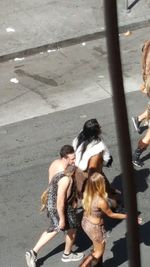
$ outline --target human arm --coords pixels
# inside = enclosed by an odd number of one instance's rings
[[[59,217],[59,227],[60,229],[64,229],[65,225],[65,204],[67,197],[67,191],[69,187],[70,181],[69,177],[65,176],[58,182],[57,200],[57,210]]]
[[[106,200],[105,199],[101,199],[99,205],[101,206],[99,206],[102,211],[109,217],[115,219],[127,219],[127,214],[120,213],[116,213],[112,212],[112,210],[110,209],[108,204]],[[137,219],[138,224],[142,224],[142,219],[143,218],[139,217]]]
[[[99,203],[99,208],[109,217],[113,219],[125,219],[127,218],[127,214],[119,213],[114,213],[109,207],[108,203],[105,199],[101,199]]]
[[[103,140],[102,139],[103,147],[103,162],[104,160],[103,164],[104,166],[109,167],[112,165],[113,159],[112,155],[111,155],[109,150],[107,146],[105,144]]]

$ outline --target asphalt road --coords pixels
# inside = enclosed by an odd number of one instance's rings
[[[0,178],[1,182],[0,193],[1,228],[0,229],[0,259],[2,267],[26,267],[24,256],[26,249],[32,248],[42,232],[48,225],[48,221],[45,214],[40,214],[39,210],[40,204],[40,195],[47,185],[48,177],[48,168],[51,161],[57,157],[59,149],[64,143],[71,143],[74,137],[88,118],[96,117],[102,126],[103,134],[104,139],[111,151],[114,159],[113,166],[105,171],[109,179],[117,188],[121,188],[121,173],[116,135],[115,122],[113,114],[113,106],[111,98],[65,110],[9,125],[4,126],[0,128]],[[137,190],[138,208],[144,223],[139,227],[140,233],[140,244],[142,256],[142,267],[149,267],[149,248],[150,244],[149,233],[150,229],[149,216],[150,212],[149,201],[149,197],[150,191],[149,187],[150,179],[149,170],[150,156],[148,149],[143,155],[145,162],[143,169],[135,169],[135,182]],[[123,267],[128,266],[128,259],[126,251],[126,225],[125,221],[116,221],[108,220],[106,226],[108,233],[108,238],[106,247],[104,267],[116,267],[118,266]],[[76,267],[78,263],[62,263],[60,260],[64,245],[64,235],[61,233],[44,248],[39,255],[38,266],[69,266]],[[132,146],[135,148],[139,136],[133,129],[130,118],[131,114],[136,114],[138,110],[143,110],[147,101],[146,98],[142,97],[140,92],[133,92],[126,95],[129,118],[129,122]],[[90,242],[82,232],[78,234],[75,249],[82,250],[86,253],[90,248]]]
[[[121,181],[121,172],[113,108],[107,62],[107,53],[105,43],[105,38],[53,51],[40,53],[35,56],[30,56],[20,61],[13,60],[0,64],[1,77],[0,82],[0,158],[0,210],[1,214],[0,223],[0,267],[26,267],[24,255],[26,250],[32,248],[42,232],[48,227],[48,221],[45,214],[40,214],[39,210],[41,193],[47,185],[48,177],[48,168],[51,161],[58,156],[58,151],[63,144],[71,142],[87,119],[96,117],[102,126],[104,139],[111,151],[114,159],[113,166],[105,171],[110,181],[118,188],[122,188]],[[130,117],[143,111],[148,100],[139,91],[139,86],[141,82],[141,71],[140,60],[142,43],[149,37],[149,28],[147,27],[132,32],[130,36],[120,35],[121,50],[124,82],[128,110],[132,149],[136,148],[139,135],[134,131]],[[137,190],[138,208],[144,223],[139,227],[142,267],[149,267],[149,249],[150,243],[149,234],[150,230],[149,211],[150,156],[149,149],[142,154],[145,164],[143,168],[135,170],[135,185]],[[108,232],[108,237],[104,259],[104,267],[128,267],[128,258],[126,250],[126,222],[107,220],[106,225]],[[75,267],[78,263],[64,263],[60,261],[64,245],[64,235],[61,233],[44,248],[39,255],[38,266],[70,266]],[[80,232],[77,237],[75,248],[88,252],[91,244],[84,234]],[[18,83],[11,83],[12,78],[18,79]]]

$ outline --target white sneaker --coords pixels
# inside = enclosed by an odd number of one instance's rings
[[[74,253],[72,252],[68,255],[63,254],[61,260],[64,262],[79,261],[84,257],[84,253]]]
[[[31,251],[27,251],[25,254],[26,262],[28,267],[36,267],[36,264],[37,258],[34,253],[33,250],[29,250]]]

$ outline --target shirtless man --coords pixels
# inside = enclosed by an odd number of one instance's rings
[[[36,267],[37,254],[42,247],[49,241],[58,234],[59,230],[67,230],[66,236],[66,240],[64,252],[61,259],[63,262],[78,261],[84,257],[83,253],[72,253],[72,247],[74,243],[76,235],[76,232],[78,225],[76,214],[76,210],[74,206],[75,197],[71,197],[75,191],[74,184],[72,176],[66,175],[65,170],[70,166],[75,166],[75,156],[73,147],[69,145],[64,145],[60,151],[60,158],[53,161],[49,168],[49,186],[48,201],[47,205],[48,215],[50,222],[49,228],[45,231],[43,233],[36,244],[32,250],[26,252],[25,256],[28,267]]]

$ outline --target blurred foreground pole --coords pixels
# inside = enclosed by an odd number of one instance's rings
[[[123,185],[125,206],[127,210],[128,215],[127,222],[127,244],[129,263],[129,267],[141,267],[140,256],[139,242],[138,227],[137,219],[138,215],[137,212],[136,189],[134,177],[134,172],[132,164],[131,143],[130,141],[129,130],[127,112],[125,99],[123,82],[121,61],[120,52],[118,26],[117,11],[117,7],[116,0],[104,0],[105,18],[106,32],[108,55],[108,59],[110,76],[113,94],[114,114],[115,112],[116,127],[119,149],[121,164],[122,171],[123,175]]]
[[[128,0],[125,0],[125,10],[129,9],[128,8]]]

